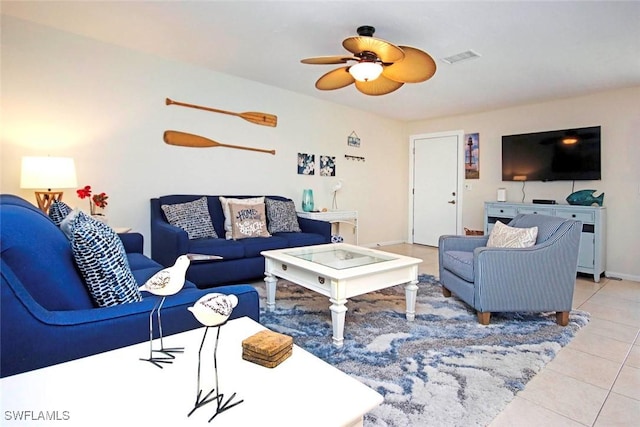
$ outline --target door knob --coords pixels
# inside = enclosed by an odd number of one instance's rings
[[[455,200],[451,200],[446,203],[452,204],[455,204],[456,203]]]

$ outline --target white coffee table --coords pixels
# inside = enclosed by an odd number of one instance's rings
[[[353,297],[400,284],[405,284],[406,310],[406,317],[409,321],[414,320],[418,278],[418,266],[423,260],[367,248],[341,243],[260,252],[265,258],[265,279],[267,298],[267,309],[273,311],[275,307],[276,286],[278,278],[282,278],[329,297],[333,332],[333,344],[342,347],[344,340],[344,327],[347,299]]]
[[[362,424],[363,415],[383,402],[382,395],[295,345],[292,356],[275,368],[269,369],[241,359],[241,340],[265,328],[246,317],[231,321],[221,328],[217,356],[220,391],[227,397],[235,392],[240,404],[220,414],[208,423],[215,410],[215,401],[203,406],[187,417],[194,405],[196,396],[198,351],[205,328],[165,337],[165,345],[185,347],[185,353],[177,355],[174,363],[161,369],[138,359],[147,355],[148,342],[4,378],[0,382],[3,425],[113,426],[118,425],[157,426],[184,426],[188,425],[211,426],[353,426]],[[209,390],[213,384],[212,361],[215,328],[210,328],[203,351],[202,388]],[[28,417],[21,422],[15,419],[21,416]],[[50,417],[47,423],[42,417]]]

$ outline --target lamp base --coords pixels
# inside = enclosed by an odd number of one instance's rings
[[[35,191],[36,200],[41,211],[48,215],[48,211],[52,203],[57,200],[60,201],[62,200],[63,192],[59,191]]]

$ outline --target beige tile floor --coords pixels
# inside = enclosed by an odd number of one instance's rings
[[[574,308],[591,313],[591,320],[557,356],[539,372],[502,412],[491,422],[490,427],[565,426],[640,426],[640,282],[602,278],[598,284],[586,276],[577,278],[574,296]],[[438,275],[438,259],[437,248],[419,245],[402,244],[377,248],[391,252],[416,257],[424,260],[420,267],[420,273]]]

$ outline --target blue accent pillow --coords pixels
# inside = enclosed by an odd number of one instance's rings
[[[101,307],[112,306],[124,303],[137,302],[143,300],[138,285],[133,275],[129,265],[124,247],[116,232],[107,225],[94,219],[78,210],[71,222],[70,233],[71,246],[75,261],[96,304]]]
[[[48,212],[49,218],[53,221],[56,226],[59,226],[66,216],[70,214],[74,210],[65,203],[59,200],[55,200],[51,205]]]

